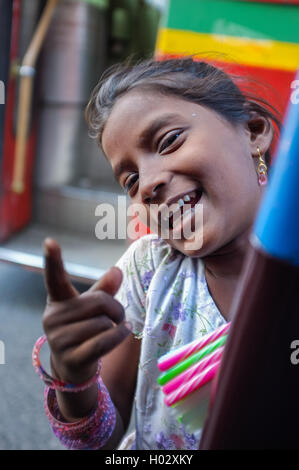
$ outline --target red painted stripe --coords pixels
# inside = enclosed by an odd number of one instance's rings
[[[257,93],[277,108],[279,112],[283,114],[285,112],[291,91],[291,83],[295,78],[296,72],[274,69],[257,67],[255,66],[247,66],[223,62],[215,60],[207,60],[205,56],[202,59],[197,57],[196,60],[202,60],[211,63],[216,66],[231,74],[244,77],[244,82],[238,83],[242,89],[249,87],[252,92]],[[179,55],[164,55],[156,57],[160,60],[163,60],[168,58],[183,57]],[[257,82],[255,87],[251,79]]]

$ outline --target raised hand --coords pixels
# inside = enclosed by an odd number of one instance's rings
[[[113,267],[87,291],[80,295],[73,285],[64,269],[60,247],[53,239],[46,239],[44,243],[45,257],[45,281],[48,294],[47,303],[43,317],[43,325],[51,351],[51,362],[52,372],[55,377],[61,380],[72,383],[84,383],[96,373],[98,359],[116,347],[130,334],[130,330],[125,326],[124,310],[121,304],[113,298],[122,283],[122,273],[118,268]]]

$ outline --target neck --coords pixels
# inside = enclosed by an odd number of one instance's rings
[[[212,254],[207,256],[202,259],[205,265],[206,275],[210,278],[222,280],[233,280],[238,278],[242,269],[243,263],[247,250],[249,242],[249,235],[251,228],[240,236],[223,247]]]

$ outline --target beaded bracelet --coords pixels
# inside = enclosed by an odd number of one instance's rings
[[[76,450],[94,450],[102,448],[110,438],[116,425],[116,412],[108,391],[105,386],[100,376],[98,382],[98,402],[96,408],[87,416],[78,421],[70,423],[64,422],[58,407],[55,391],[46,386],[44,397],[44,406],[46,414],[50,422],[51,427],[55,435],[66,448]]]
[[[42,345],[47,341],[46,335],[42,335],[36,342],[33,349],[32,354],[32,361],[34,369],[41,378],[49,388],[57,390],[64,392],[80,392],[90,387],[94,383],[96,382],[101,370],[101,360],[98,361],[98,365],[96,373],[93,377],[86,382],[82,384],[71,384],[54,378],[47,373],[41,364],[40,358],[39,356]]]

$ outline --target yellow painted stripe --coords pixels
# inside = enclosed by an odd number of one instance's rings
[[[158,34],[156,48],[156,54],[193,55],[204,56],[226,62],[234,62],[240,64],[293,71],[299,67],[299,44],[269,40],[261,40],[239,37],[226,36],[202,33],[165,28],[161,28]]]

